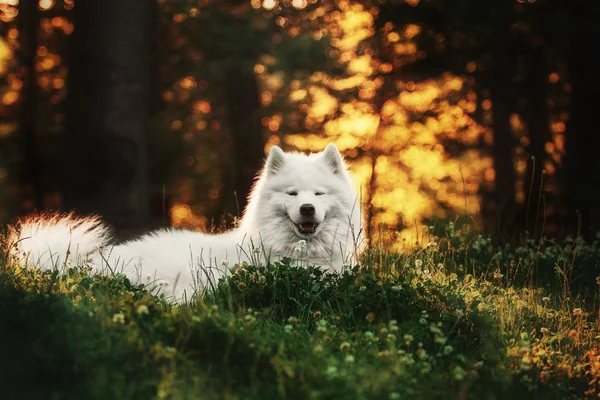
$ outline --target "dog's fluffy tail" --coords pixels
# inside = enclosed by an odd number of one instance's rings
[[[59,268],[66,264],[79,265],[86,262],[88,256],[109,244],[111,240],[111,232],[101,221],[98,216],[84,217],[76,217],[73,213],[49,215],[45,214],[35,215],[23,218],[15,225],[9,228],[7,243],[9,254],[29,267],[39,267],[43,269]]]

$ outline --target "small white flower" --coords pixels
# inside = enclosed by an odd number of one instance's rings
[[[531,367],[531,360],[528,355],[524,355],[521,360],[521,366],[520,366],[522,370],[529,370]]]
[[[430,327],[430,332],[431,332],[437,335],[443,336],[443,333],[440,328],[435,325],[432,324]]]
[[[222,267],[227,268],[229,266],[229,262],[226,260],[222,260],[220,263]]]
[[[136,312],[141,315],[145,314],[149,314],[149,310],[147,306],[142,304],[137,307]]]
[[[419,259],[416,259],[415,261],[415,265],[417,268],[421,268],[423,264],[423,261]]]
[[[456,366],[453,371],[454,378],[457,380],[461,380],[465,378],[466,372],[462,367],[458,366]]]
[[[112,320],[115,324],[116,323],[124,324],[125,320],[125,317],[123,313],[117,313],[113,315]]]

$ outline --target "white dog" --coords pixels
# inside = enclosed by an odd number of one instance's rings
[[[283,152],[277,145],[272,147],[263,169],[249,197],[249,201],[238,228],[223,234],[214,235],[182,230],[159,230],[135,240],[112,246],[110,231],[97,217],[77,218],[73,214],[25,218],[10,230],[9,240],[12,245],[11,254],[29,266],[45,269],[61,267],[67,264],[87,263],[101,272],[122,272],[134,283],[163,283],[152,287],[173,296],[176,301],[190,298],[193,293],[217,282],[233,265],[244,262],[260,266],[289,256],[297,266],[318,265],[330,270],[341,271],[344,265],[353,264],[361,243],[361,223],[360,204],[344,162],[336,146],[330,143],[323,152],[309,155]]]

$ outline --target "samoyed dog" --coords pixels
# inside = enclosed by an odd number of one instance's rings
[[[101,273],[123,273],[135,284],[148,284],[151,291],[164,293],[175,301],[184,301],[197,292],[214,285],[235,266],[244,263],[262,265],[288,257],[297,266],[317,265],[331,271],[340,272],[345,266],[354,264],[362,241],[360,203],[342,157],[334,144],[329,144],[323,152],[309,155],[283,152],[278,146],[273,146],[249,196],[249,201],[237,229],[221,234],[210,234],[174,229],[159,230],[121,244],[113,244],[109,228],[97,217],[77,217],[72,214],[30,217],[23,219],[9,230],[10,255],[28,266],[47,269],[86,264]]]

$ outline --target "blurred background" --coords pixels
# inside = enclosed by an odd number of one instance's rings
[[[0,222],[7,222],[34,210],[71,210],[101,214],[124,236],[165,225],[205,230],[231,226],[244,208],[248,191],[269,147],[276,144],[288,151],[321,151],[328,142],[335,142],[346,157],[365,206],[365,233],[372,239],[385,227],[389,243],[417,240],[421,227],[447,220],[466,221],[501,238],[594,234],[599,222],[600,157],[596,154],[600,140],[596,111],[600,89],[598,46],[600,3],[581,0],[406,0],[402,1],[290,0],[0,0]]]

